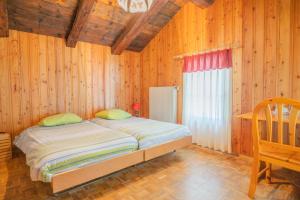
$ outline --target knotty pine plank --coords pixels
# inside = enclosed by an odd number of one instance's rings
[[[66,98],[64,98],[65,91],[67,87],[67,86],[64,80],[68,77],[65,76],[65,52],[63,46],[64,45],[63,40],[55,39],[54,43],[55,51],[55,58],[56,72],[56,76],[54,76],[56,83],[56,94],[55,99],[56,97],[57,108],[56,108],[59,113],[68,111],[67,106],[67,102]],[[65,96],[69,96],[69,94]]]
[[[247,1],[249,0],[244,0],[244,6],[243,37],[244,45],[243,43],[244,48],[243,53],[242,84],[242,90],[241,97],[242,105],[241,109],[242,113],[250,112],[253,109],[252,104],[253,96],[252,92],[253,76],[253,29],[254,25],[253,18],[253,0]],[[248,121],[242,119],[242,129],[240,139],[241,137],[240,144],[241,142],[240,148],[241,146],[241,153],[245,154],[250,155],[252,154],[252,150],[251,146],[252,146],[251,123]]]
[[[11,85],[10,84],[12,103],[12,110],[9,112],[12,112],[11,116],[14,123],[12,124],[13,132],[14,137],[14,133],[18,132],[23,129],[22,128],[21,109],[21,101],[22,95],[21,97],[22,86],[20,81],[21,77],[21,70],[19,40],[19,33],[17,32],[11,32],[11,36],[9,37],[9,41],[10,45],[8,53],[9,57],[9,65]]]
[[[73,72],[72,57],[71,48],[63,48],[63,54],[62,59],[63,57],[64,75],[64,80],[62,81],[64,85],[64,98],[63,98],[65,102],[65,111],[68,112],[74,112],[72,108],[73,104],[73,81]],[[61,41],[62,45],[64,45],[64,41]],[[60,98],[62,97],[57,97]]]
[[[232,5],[233,13],[233,42],[232,44],[236,46],[241,46],[242,44],[243,35],[243,31],[242,26],[243,28],[243,1],[241,0],[234,0],[232,1],[233,7]],[[225,28],[227,28],[226,26]]]
[[[22,96],[21,101],[21,116],[23,124],[22,130],[23,128],[31,126],[31,102],[30,95],[27,95],[31,92],[30,87],[30,78],[31,80],[30,71],[30,65],[29,52],[30,54],[29,47],[30,49],[29,42],[29,35],[24,35],[20,34],[20,54],[21,72],[21,76],[22,78],[20,79],[22,87],[21,96]]]
[[[278,96],[287,97],[291,97],[292,80],[290,76],[292,75],[291,60],[290,62],[291,56],[291,38],[292,34],[291,19],[291,1],[293,0],[278,0],[278,6],[279,12],[278,10],[279,22],[279,31],[278,52],[277,62],[278,64],[278,78],[277,76],[278,84],[277,94]]]
[[[265,6],[264,1],[256,0],[253,1],[254,5],[254,14],[253,18],[254,22],[254,27],[253,38],[254,42],[253,51],[253,84],[252,88],[253,98],[252,107],[256,106],[258,103],[264,99],[264,68],[265,64],[264,60],[265,50],[265,17],[264,19],[265,13]]]
[[[294,11],[293,9],[294,18],[293,23],[294,21],[293,28],[293,59],[293,89],[293,98],[295,98],[300,99],[300,88],[298,85],[298,84],[300,80],[300,56],[298,56],[300,51],[300,11],[299,13],[300,7],[300,2],[296,0],[294,2]]]
[[[72,82],[71,89],[72,87],[71,100],[72,107],[71,110],[72,112],[80,114],[79,105],[79,77],[78,79],[79,71],[79,67],[80,63],[79,56],[79,45],[78,48],[72,48],[71,51],[71,70]]]
[[[78,80],[79,84],[78,93],[78,105],[79,113],[81,117],[85,117],[86,116],[87,100],[87,88],[86,69],[86,64],[85,66],[86,60],[86,51],[83,43],[78,43]]]
[[[101,107],[100,99],[102,92],[101,82],[102,83],[103,83],[101,77],[101,71],[103,70],[103,66],[101,62],[99,61],[101,60],[100,57],[103,57],[103,53],[101,48],[98,48],[98,46],[92,46],[91,53],[91,62],[93,74],[92,75],[92,93],[93,97],[92,99],[93,107],[93,111],[91,112],[95,113],[99,111]]]
[[[221,14],[221,18],[223,18],[223,24],[224,22],[223,28],[222,26],[224,37],[224,46],[228,46],[232,43],[234,35],[233,34],[233,20],[234,22],[233,13],[233,9],[234,3],[230,0],[224,0],[223,2],[224,10],[223,8],[224,12],[223,14],[224,18]],[[226,30],[225,28],[226,26]]]
[[[92,46],[88,43],[84,43],[85,53],[85,59],[86,57],[84,68],[85,66],[86,74],[86,109],[86,113],[85,117],[89,118],[89,119],[93,117],[93,108],[92,110],[93,104],[92,105],[93,101],[92,79],[92,75],[93,71],[92,70],[91,51]]]
[[[56,114],[57,112],[57,101],[56,96],[57,90],[56,92],[56,87],[57,79],[56,81],[57,66],[55,58],[56,47],[55,46],[55,38],[51,37],[47,37],[47,51],[46,49],[47,57],[47,62],[48,74],[47,72],[48,83],[47,87],[48,91],[48,115]]]
[[[241,126],[242,124],[241,119],[234,117],[242,113],[242,100],[241,102],[242,94],[242,75],[243,53],[242,48],[237,48],[239,49],[233,49],[232,56],[233,54],[233,58],[232,79],[232,111],[233,115],[232,120],[232,136],[231,140],[232,144],[232,152],[238,155],[241,151]]]
[[[9,43],[8,39],[4,38],[0,38],[0,75],[1,77],[0,82],[1,98],[0,96],[1,104],[1,109],[0,107],[1,113],[1,117],[2,121],[0,125],[0,130],[4,132],[7,132],[11,130],[12,125],[11,108],[12,110],[11,98],[12,98],[10,90],[11,79],[10,78],[10,71],[8,67],[5,67],[9,65],[9,47]]]
[[[47,56],[47,36],[41,35],[38,36],[39,40],[39,66],[38,66],[40,70],[39,71],[40,73],[38,77],[39,81],[40,88],[39,95],[39,104],[41,105],[40,108],[40,117],[42,117],[43,118],[48,116],[49,101],[48,94],[48,75]]]
[[[277,87],[278,79],[277,81],[278,65],[277,59],[278,53],[278,48],[277,50],[278,45],[279,31],[278,33],[279,27],[278,4],[278,0],[274,1],[275,0],[265,0],[265,6],[266,12],[265,10],[266,26],[266,33],[265,37],[266,43],[265,49],[266,47],[265,56],[265,69],[264,73],[267,78],[264,79],[264,87],[266,88],[264,93],[264,98],[270,98],[276,96],[277,96]]]
[[[29,57],[34,59],[30,59],[30,66],[31,66],[30,70],[30,74],[31,80],[30,78],[31,91],[30,95],[31,103],[31,116],[32,124],[33,124],[37,123],[41,116],[40,113],[40,100],[39,102],[40,96],[40,71],[39,58],[40,60],[39,53],[39,36],[35,34],[29,34],[29,46],[30,44],[29,53]]]

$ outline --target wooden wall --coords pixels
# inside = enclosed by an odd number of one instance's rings
[[[172,19],[148,45],[141,54],[142,80],[141,88],[142,114],[148,117],[148,87],[153,86],[161,86],[176,85],[180,86],[178,108],[178,121],[181,122],[182,96],[182,60],[174,59],[176,55],[209,49],[220,48],[229,46],[233,47],[233,135],[232,140],[234,152],[248,155],[252,155],[252,141],[249,123],[235,118],[235,115],[251,111],[258,102],[265,98],[277,96],[293,97],[300,100],[300,89],[299,85],[300,75],[300,1],[294,0],[216,0],[214,4],[207,9],[201,9],[190,3],[184,6],[182,10]]]
[[[138,53],[126,52],[119,56],[114,56],[110,54],[111,48],[87,43],[78,43],[76,48],[66,48],[64,40],[57,38],[34,34],[12,31],[9,38],[0,38],[0,131],[7,131],[15,135],[25,128],[37,123],[40,119],[49,115],[61,112],[73,112],[78,114],[84,118],[92,118],[94,113],[104,108],[119,107],[131,112],[131,103],[140,101],[140,56]]]
[[[299,88],[300,74],[300,61],[299,57],[300,45],[300,1],[296,0],[245,0],[243,5],[244,9],[243,18],[243,46],[244,44],[243,54],[242,95],[241,99],[243,103],[241,109],[243,113],[251,111],[255,105],[263,99],[278,96],[294,98],[300,100],[300,92]],[[242,131],[240,135],[240,152],[247,155],[252,155],[251,146],[252,148],[251,136],[251,122],[242,121]]]
[[[75,49],[66,48],[63,40],[56,38],[14,31],[10,31],[10,38],[0,38],[0,131],[7,131],[17,134],[23,129],[36,123],[41,118],[54,113],[69,111],[77,113],[83,117],[90,118],[98,110],[109,107],[120,107],[130,111],[132,102],[141,102],[143,115],[148,117],[148,89],[152,86],[181,86],[178,95],[178,121],[181,122],[182,102],[182,59],[174,59],[174,56],[203,50],[233,46],[233,152],[251,155],[252,144],[249,122],[241,121],[234,116],[238,114],[251,111],[257,102],[265,98],[277,96],[293,97],[300,100],[300,89],[299,85],[300,75],[300,1],[296,0],[216,0],[214,4],[207,9],[201,9],[188,2],[147,46],[141,54],[126,52],[119,56],[110,55],[110,48],[86,43],[79,43]]]
[[[168,86],[175,85],[180,87],[178,94],[178,122],[181,122],[182,108],[182,74],[183,60],[174,58],[175,56],[187,53],[204,50],[223,47],[234,46],[233,52],[234,58],[234,91],[235,93],[233,101],[235,114],[239,114],[241,105],[240,97],[242,56],[242,2],[239,0],[217,0],[209,9],[202,9],[197,7],[191,3],[186,4],[182,9],[160,32],[143,51],[141,56],[142,74],[142,90],[141,94],[142,108],[142,114],[148,117],[148,88],[152,86]],[[240,123],[239,121],[234,123]]]

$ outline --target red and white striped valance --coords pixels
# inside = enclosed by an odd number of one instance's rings
[[[185,56],[184,59],[184,65],[183,72],[187,73],[191,72],[202,71],[206,71],[218,69],[228,68],[232,67],[232,50],[230,49],[223,49],[225,50],[220,50],[218,51],[201,54],[189,56]]]

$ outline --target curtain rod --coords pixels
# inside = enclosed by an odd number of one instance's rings
[[[186,56],[190,56],[198,54],[208,53],[210,52],[226,49],[233,49],[242,48],[242,46],[240,45],[234,45],[230,46],[225,46],[217,48],[204,49],[204,50],[199,51],[190,53],[186,53],[178,55],[173,57],[173,59],[182,59]]]

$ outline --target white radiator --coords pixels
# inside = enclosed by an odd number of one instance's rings
[[[151,119],[168,122],[176,123],[177,121],[177,88],[175,87],[150,87],[149,92],[149,118]]]

